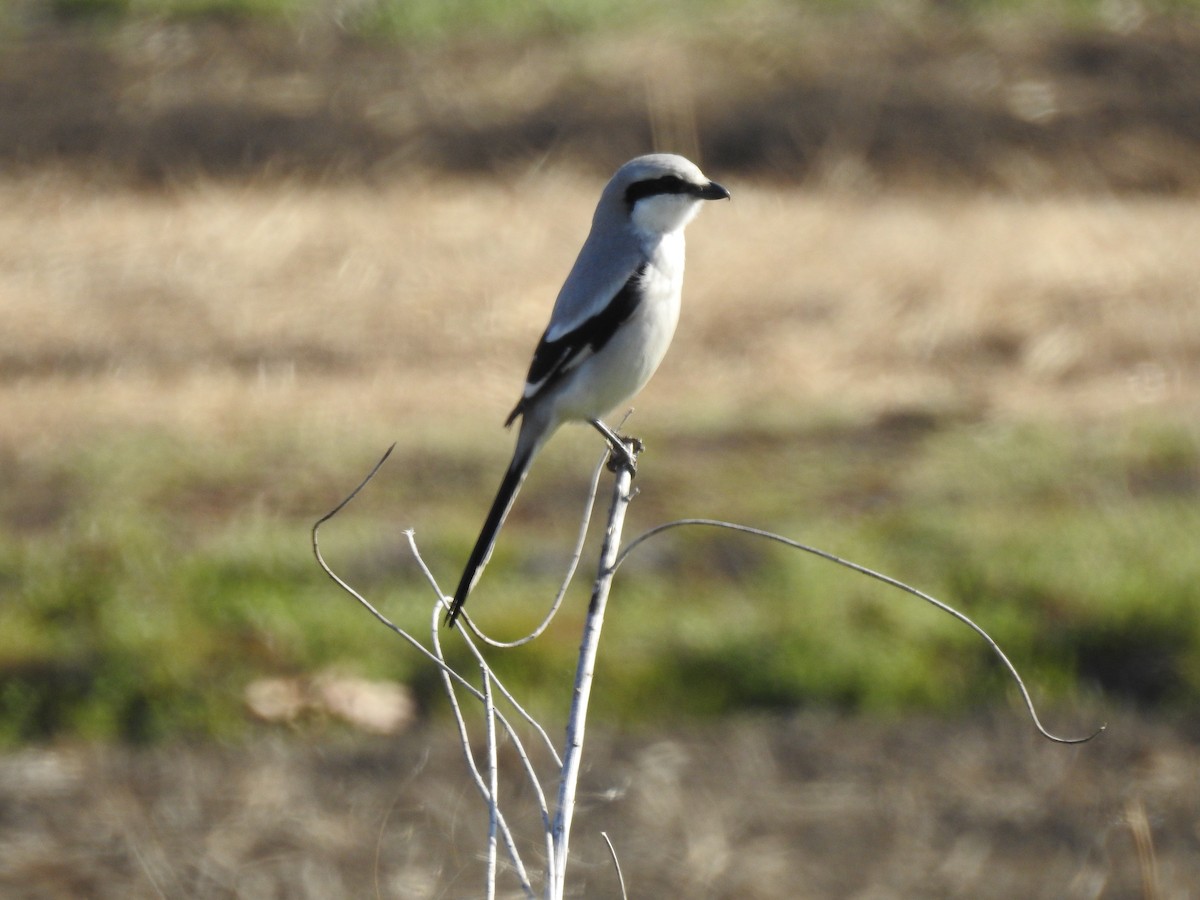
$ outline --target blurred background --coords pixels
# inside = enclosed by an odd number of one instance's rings
[[[1094,743],[1066,748],[1038,738],[996,660],[973,633],[920,601],[813,558],[721,531],[673,530],[630,559],[616,580],[598,674],[573,863],[579,897],[619,896],[600,829],[613,838],[633,897],[1195,897],[1200,878],[1200,551],[1200,5],[1193,0],[565,0],[7,0],[0,12],[0,888],[10,897],[477,897],[486,824],[431,671],[318,572],[308,532],[394,441],[398,450],[374,482],[321,536],[329,563],[395,620],[423,632],[433,598],[403,538],[410,527],[443,590],[453,586],[512,449],[501,422],[519,393],[530,354],[611,171],[650,149],[685,153],[734,194],[691,225],[684,313],[672,350],[625,428],[647,441],[626,535],[684,515],[721,518],[778,531],[927,590],[988,628],[1023,674],[1052,732],[1077,736],[1109,723]],[[590,429],[564,429],[524,488],[470,611],[494,635],[515,638],[538,621],[565,568],[599,444]],[[547,636],[496,664],[557,737],[568,701],[594,541],[577,584]]]

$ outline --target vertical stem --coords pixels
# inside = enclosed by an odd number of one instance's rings
[[[485,666],[481,668],[484,699],[488,762],[489,823],[487,849],[487,874],[485,900],[494,900],[496,888],[497,860],[497,837],[499,810],[498,787],[498,765],[495,720],[496,712],[493,699],[491,673]]]
[[[617,468],[612,501],[596,579],[583,631],[573,698],[567,728],[557,812],[553,830],[555,855],[547,889],[548,900],[560,900],[564,895],[569,839],[582,752],[587,711],[604,614],[621,540],[624,518],[632,496],[631,489],[633,470],[627,462]]]

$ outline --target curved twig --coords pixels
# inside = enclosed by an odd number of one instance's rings
[[[554,743],[541,725],[523,706],[500,679],[492,671],[491,675],[494,686],[509,703],[522,719],[534,729],[549,752],[555,765],[561,768],[561,761]],[[431,571],[421,555],[415,539],[415,533],[410,529],[405,531],[412,553],[431,588],[442,599],[434,606],[445,612],[444,598]],[[436,627],[431,630],[431,641],[435,649],[435,656],[440,659],[444,659],[440,638],[441,633]],[[468,640],[464,643],[479,665],[485,663],[482,654],[472,641]],[[476,693],[476,699],[483,699],[482,693]],[[518,749],[522,749],[520,745],[518,740]],[[460,683],[466,684],[460,679]]]
[[[1078,738],[1065,738],[1054,735],[1042,725],[1029,692],[1016,668],[996,642],[985,630],[964,614],[945,603],[917,589],[886,575],[822,550],[765,530],[739,524],[703,518],[690,518],[669,522],[650,529],[631,541],[622,551],[614,564],[614,569],[622,563],[634,549],[651,538],[669,529],[691,525],[722,528],[764,538],[819,557],[899,589],[923,600],[965,624],[983,639],[1003,664],[1016,684],[1035,727],[1046,739],[1063,744],[1078,744],[1090,741],[1106,729],[1106,723],[1087,736]]]
[[[507,852],[514,865],[516,874],[527,897],[534,897],[532,886],[506,820],[500,808],[495,788],[490,785],[495,766],[489,765],[489,782],[485,782],[484,777],[470,751],[470,739],[467,724],[452,683],[444,669],[441,675],[459,734],[459,740],[471,778],[488,807],[489,817],[488,842],[488,888],[490,895],[494,896],[495,864],[495,833],[497,828],[504,837]],[[488,680],[485,667],[485,689],[482,696],[486,714],[504,723],[503,717],[494,709],[487,686]],[[441,611],[440,604],[434,606],[432,613],[432,630],[436,635],[439,624]],[[489,751],[494,747],[494,730],[489,735],[490,740]],[[489,729],[494,729],[493,721],[488,721]],[[511,728],[506,725],[506,731],[512,734]]]
[[[513,649],[524,645],[538,638],[546,629],[557,614],[575,574],[581,558],[596,500],[599,482],[607,462],[611,455],[611,451],[606,451],[595,466],[589,486],[580,527],[565,576],[555,597],[541,622],[525,636],[512,641],[502,641],[492,638],[481,631],[473,622],[464,609],[459,615],[480,641],[489,646],[499,649]]]
[[[314,556],[323,572],[370,613],[375,619],[404,640],[437,668],[445,683],[459,722],[464,747],[470,747],[465,728],[451,685],[457,683],[474,698],[490,707],[490,701],[483,691],[477,689],[446,663],[436,638],[438,621],[443,599],[416,548],[412,530],[406,532],[415,555],[438,595],[438,601],[433,608],[433,629],[436,652],[432,652],[403,628],[393,622],[331,569],[324,559],[319,546],[319,531],[321,526],[339,513],[375,476],[395,448],[392,444],[360,484],[340,503],[314,523],[311,534]],[[495,716],[511,739],[532,783],[540,803],[543,820],[549,829],[549,813],[545,797],[519,735],[507,716],[495,710]],[[526,895],[532,897],[533,890],[510,829],[502,813],[496,808],[496,823],[503,837],[516,874]],[[494,795],[490,793],[468,752],[469,765],[477,786],[488,802],[495,803]],[[557,754],[543,729],[533,722],[557,762]],[[512,701],[511,695],[491,672],[491,684],[500,689],[504,696]],[[527,712],[513,701],[514,708],[529,721],[533,721]],[[468,639],[478,661],[483,663],[482,657]]]
[[[527,635],[512,641],[501,641],[490,637],[475,625],[465,610],[460,611],[460,616],[466,623],[466,627],[470,629],[483,644],[499,649],[513,649],[524,645],[538,638],[547,628],[559,610],[580,563],[598,492],[599,481],[615,449],[610,444],[597,462],[592,474],[579,530],[565,576],[555,597],[541,622]],[[617,429],[622,428],[635,411],[630,407],[617,424]],[[448,612],[450,607],[450,598],[443,598]]]
[[[484,701],[486,714],[494,715],[502,724],[513,745],[534,793],[547,837],[547,849],[551,849],[550,836],[550,815],[545,793],[522,740],[506,717],[490,704],[487,697],[468,684],[451,669],[447,667],[440,672],[445,692],[459,732],[460,743],[468,769],[484,801],[489,807],[489,816],[496,816],[506,841],[506,849],[515,866],[523,888],[529,896],[533,896],[524,866],[502,813],[498,809],[498,799],[494,790],[487,786],[472,753],[466,720],[454,688],[454,682],[465,685],[471,694]],[[515,699],[490,668],[479,649],[467,634],[463,633],[463,639],[484,676],[492,686],[500,689],[501,693],[546,743],[556,766],[562,767],[558,755],[544,729]],[[438,658],[442,657],[439,626],[442,604],[438,601],[431,609],[431,640]],[[407,532],[414,551],[424,569],[424,562],[417,552],[411,532]]]
[[[626,887],[618,857],[613,844],[607,833],[601,830],[600,834],[607,846],[617,875],[622,900],[627,900],[627,894]]]

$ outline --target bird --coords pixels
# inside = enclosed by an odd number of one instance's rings
[[[703,174],[698,166],[680,155],[657,153],[635,157],[619,167],[601,192],[588,235],[554,303],[548,324],[534,352],[522,395],[504,422],[507,428],[520,418],[513,456],[460,579],[444,621],[452,629],[492,552],[501,528],[538,452],[564,422],[588,422],[603,434],[616,452],[630,453],[600,417],[628,401],[644,387],[665,356],[679,318],[685,258],[684,230],[704,201],[730,199],[729,191]]]

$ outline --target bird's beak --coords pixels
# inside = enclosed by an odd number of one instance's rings
[[[711,181],[697,191],[697,195],[703,199],[708,200],[730,199],[730,192],[720,184]]]

